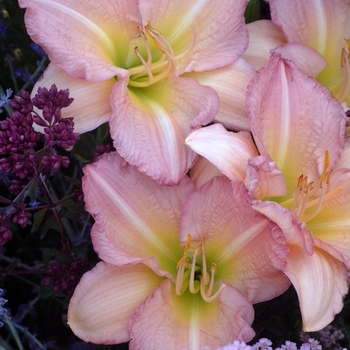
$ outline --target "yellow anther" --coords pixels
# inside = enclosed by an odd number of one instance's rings
[[[329,168],[330,166],[330,160],[329,151],[327,150],[325,151],[324,162],[324,166],[325,170]]]

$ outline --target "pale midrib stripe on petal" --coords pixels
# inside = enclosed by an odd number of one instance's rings
[[[192,9],[192,10],[187,13],[185,17],[181,20],[181,25],[174,32],[174,34],[167,40],[170,42],[181,33],[182,31],[191,26],[196,16],[207,3],[210,0],[199,0],[201,1],[197,1],[195,5]]]
[[[198,311],[199,306],[198,303],[198,293],[197,295],[194,299],[194,303],[192,306],[192,316],[190,321],[189,334],[189,341],[190,349],[196,350],[198,349],[199,350],[200,340],[199,342],[200,337],[199,330],[199,328],[200,330],[198,316],[199,318]]]
[[[291,127],[291,117],[290,102],[291,104],[289,93],[288,83],[284,65],[283,67],[283,71],[281,75],[282,84],[282,95],[283,99],[281,102],[282,107],[281,126],[281,131],[279,141],[279,147],[275,147],[278,151],[278,159],[274,159],[280,169],[283,169],[284,162],[287,160],[286,156],[288,152],[288,147],[290,143]]]
[[[72,17],[76,19],[78,21],[85,24],[88,27],[94,32],[97,34],[101,41],[103,41],[109,48],[112,52],[114,49],[114,47],[111,41],[104,31],[98,26],[93,22],[78,12],[61,4],[52,1],[40,0],[36,0],[37,3],[47,4],[48,2],[50,7],[56,8],[60,11],[67,14]]]
[[[315,7],[318,28],[318,46],[317,51],[321,53],[322,55],[326,54],[325,49],[327,41],[327,23],[325,9],[323,5],[322,1],[318,1],[316,6]]]
[[[176,145],[176,136],[173,129],[172,125],[169,121],[169,117],[167,113],[156,103],[151,100],[144,97],[145,101],[147,102],[157,118],[165,136],[166,135],[168,136],[164,138],[168,141],[171,140],[171,142],[166,142],[167,147],[170,152],[166,152],[170,155],[170,161],[172,178],[177,177],[179,172],[178,161],[177,162],[179,151]]]
[[[245,248],[245,246],[251,242],[257,235],[261,233],[262,228],[267,225],[267,221],[263,220],[258,223],[252,226],[247,230],[240,234],[238,237],[234,238],[234,243],[228,247],[230,248],[224,251],[223,251],[220,259],[216,261],[217,265],[220,261],[220,264],[225,264],[223,263],[227,257],[228,260],[230,260],[232,256],[233,256]]]
[[[160,243],[157,237],[149,227],[137,214],[127,203],[121,196],[117,196],[113,187],[107,182],[101,180],[99,187],[104,188],[105,193],[109,193],[110,197],[115,204],[124,215],[128,220],[135,228],[137,230],[144,233],[144,235],[151,239],[154,243],[155,247],[156,245],[176,262],[178,261],[178,257],[174,256],[171,251],[170,251]]]
[[[341,227],[345,228],[346,227],[350,227],[350,220],[348,221],[343,221],[331,222],[320,224],[313,224],[307,225],[308,229],[314,232],[315,234],[315,236],[317,236],[317,232],[314,230],[325,228],[337,228]]]

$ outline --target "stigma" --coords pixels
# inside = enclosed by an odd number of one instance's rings
[[[177,295],[181,295],[188,289],[190,293],[195,294],[200,293],[204,301],[209,303],[216,300],[226,285],[224,283],[214,294],[215,284],[215,276],[217,272],[217,267],[215,263],[212,263],[210,267],[210,274],[208,271],[205,250],[205,238],[203,238],[199,244],[194,248],[191,247],[191,235],[188,234],[187,241],[184,246],[184,254],[177,264],[177,274],[175,290]]]
[[[312,220],[322,209],[327,198],[327,195],[330,189],[330,181],[332,173],[332,169],[330,169],[330,159],[328,150],[326,150],[324,157],[324,169],[317,183],[313,181],[308,179],[308,177],[303,174],[300,175],[297,182],[297,188],[294,194],[294,198],[293,203],[291,209],[302,221],[306,222]]]
[[[130,75],[130,79],[128,85],[134,87],[147,87],[156,83],[174,73],[176,69],[176,62],[191,52],[195,45],[197,40],[195,31],[192,27],[192,42],[189,48],[179,55],[175,55],[173,48],[162,34],[148,22],[149,23],[142,28],[138,25],[137,27],[139,34],[135,39],[141,39],[138,45],[133,47],[133,52],[137,59],[140,61],[141,65],[129,69]],[[152,49],[149,40],[153,43]],[[144,55],[140,54],[143,50]],[[144,50],[140,49],[141,45]]]

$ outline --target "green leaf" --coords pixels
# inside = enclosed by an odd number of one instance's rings
[[[45,299],[51,296],[53,292],[53,288],[50,286],[45,286],[41,284],[40,287],[40,297],[44,299]]]
[[[250,1],[247,6],[244,16],[245,16],[246,23],[250,23],[261,19],[261,9],[260,0],[250,0]]]
[[[33,225],[31,231],[31,233],[35,233],[39,228],[45,216],[46,212],[48,209],[49,208],[44,208],[40,210],[33,215]]]
[[[28,190],[30,197],[31,202],[34,202],[36,198],[36,193],[38,185],[38,180],[34,180],[36,181],[33,181],[31,185],[29,186]]]
[[[78,204],[73,201],[72,199],[68,199],[64,201],[60,204],[63,206],[73,213],[78,213]]]
[[[5,268],[5,271],[9,274],[15,269],[20,261],[18,260],[16,260],[13,262]]]
[[[75,145],[72,151],[77,157],[80,160],[84,163],[88,163],[92,161],[93,159],[92,153],[95,149],[96,145],[96,141],[94,137],[90,133],[80,134],[80,139]]]

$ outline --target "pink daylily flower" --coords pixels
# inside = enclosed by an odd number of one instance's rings
[[[75,98],[75,106],[68,111],[74,119],[76,132],[86,132],[109,120],[112,139],[117,150],[127,161],[162,184],[170,185],[178,183],[195,161],[196,154],[182,143],[191,131],[211,122],[220,109],[220,115],[226,115],[234,104],[219,106],[221,96],[225,101],[227,91],[235,87],[235,80],[227,78],[225,84],[221,84],[225,71],[230,76],[237,69],[232,66],[248,46],[248,35],[243,15],[248,0],[197,1],[179,0],[174,1],[152,0],[103,0],[19,0],[20,7],[27,9],[25,17],[26,26],[29,34],[35,42],[44,48],[52,62],[39,85],[46,85],[60,77],[58,87],[70,88],[71,95]],[[245,88],[247,84],[247,76],[251,76],[251,68],[245,67],[242,79]],[[208,71],[213,74],[213,82],[206,75],[204,85],[199,82],[201,73],[207,75]],[[185,75],[197,72],[193,78]],[[239,86],[236,94],[242,95]],[[216,92],[210,85],[216,85]]]
[[[350,267],[350,221],[349,217],[350,203],[350,164],[345,156],[341,157],[344,147],[345,114],[340,103],[332,97],[328,90],[314,79],[309,77],[295,66],[291,61],[282,59],[280,55],[274,53],[267,68],[261,68],[257,77],[253,79],[248,89],[247,106],[253,137],[260,155],[244,161],[247,167],[245,184],[251,195],[253,207],[277,223],[284,233],[288,244],[291,250],[287,257],[287,266],[284,272],[291,280],[298,294],[304,327],[307,331],[315,331],[321,329],[331,322],[336,314],[342,309],[344,297],[348,290],[348,280],[347,271]],[[237,180],[237,173],[230,170],[237,161],[234,150],[219,143],[215,153],[208,148],[201,147],[202,133],[215,133],[215,129],[194,131],[185,142],[209,159],[226,175],[232,179]],[[226,131],[225,141],[232,143],[237,136]],[[218,137],[212,135],[211,139]]]
[[[250,25],[250,46],[247,51],[246,59],[254,65],[264,65],[264,60],[268,59],[270,49],[274,49],[279,46],[278,51],[283,57],[292,59],[299,67],[325,85],[340,102],[350,104],[350,25],[349,21],[350,11],[350,3],[346,0],[337,0],[333,1],[323,0],[312,0],[308,1],[300,0],[291,1],[287,0],[269,0],[272,21],[259,21]]]
[[[242,182],[232,182],[225,177],[215,178],[196,191],[191,180],[186,176],[177,186],[163,187],[128,164],[115,152],[104,155],[96,162],[84,168],[83,187],[87,208],[96,220],[91,232],[94,248],[103,261],[83,276],[72,297],[68,312],[68,322],[74,333],[84,340],[95,343],[112,344],[130,341],[130,349],[163,349],[165,343],[168,350],[186,349],[201,350],[205,345],[215,349],[237,339],[248,341],[255,335],[251,327],[254,316],[252,304],[273,298],[286,290],[291,283],[281,271],[285,268],[285,257],[289,252],[280,228],[250,207],[248,193]]]

